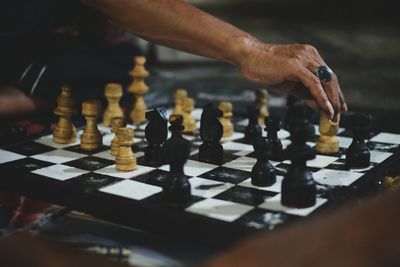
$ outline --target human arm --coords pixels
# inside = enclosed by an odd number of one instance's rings
[[[308,45],[279,45],[264,43],[247,33],[180,0],[122,0],[118,1],[108,0],[81,0],[85,4],[91,6],[101,11],[113,21],[128,30],[146,39],[160,44],[192,53],[212,58],[235,65],[245,77],[252,81],[267,85],[273,90],[286,93],[290,93],[307,101],[311,106],[321,108],[333,118],[334,114],[347,109],[336,75],[324,88],[313,72],[319,65],[326,65],[315,48]]]

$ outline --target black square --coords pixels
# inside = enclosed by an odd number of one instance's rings
[[[143,200],[142,201],[147,204],[158,206],[162,208],[172,209],[181,211],[198,202],[202,200],[204,200],[205,199],[199,196],[193,195],[192,195],[190,200],[186,202],[182,203],[168,203],[163,197],[163,193],[161,192],[147,198]]]
[[[212,180],[229,183],[236,184],[240,183],[247,179],[251,177],[250,172],[246,172],[246,171],[228,168],[222,167],[218,167],[210,171],[200,175],[199,177]]]
[[[235,155],[231,153],[224,151],[223,155],[223,159],[222,164],[224,164],[228,162],[232,161],[240,157],[240,156]],[[208,162],[203,161],[199,160],[199,154],[197,153],[195,154],[190,156],[190,159],[193,160],[208,163]]]
[[[235,186],[224,192],[212,198],[224,200],[231,202],[239,203],[248,205],[253,206],[257,206],[265,202],[265,200],[278,194],[278,193],[258,189],[239,186]]]
[[[13,146],[9,148],[7,148],[7,150],[20,154],[27,156],[30,156],[48,152],[54,150],[55,150],[55,148],[42,144],[32,141],[30,142],[24,143]]]
[[[367,146],[368,146],[370,150],[374,150],[384,152],[394,153],[400,149],[400,146],[396,144],[392,144],[375,142],[369,141],[371,142],[367,142]]]
[[[162,187],[164,182],[166,179],[169,173],[168,171],[160,170],[161,169],[157,169],[147,173],[134,177],[130,180],[133,180],[144,183],[156,186]],[[190,177],[188,176],[184,176],[189,179]]]
[[[273,230],[283,225],[286,225],[296,220],[301,219],[301,217],[278,212],[269,211],[258,208],[256,208],[245,214],[235,222],[241,225],[259,230]]]
[[[97,153],[105,151],[110,149],[110,147],[103,145],[102,145],[97,149],[92,151],[88,151],[81,149],[80,145],[74,145],[76,146],[67,147],[63,149],[66,150],[82,154],[92,155]]]
[[[114,163],[113,161],[96,157],[92,156],[89,156],[78,159],[63,164],[65,165],[85,170],[90,171],[95,171],[110,165],[113,165]]]
[[[75,186],[80,190],[87,191],[96,190],[120,181],[123,181],[124,179],[117,178],[104,175],[96,173],[88,173],[77,177],[66,180],[65,183],[71,185]]]
[[[1,165],[2,167],[12,171],[13,170],[20,170],[22,169],[28,172],[38,169],[44,168],[55,164],[53,163],[47,162],[31,158],[25,158],[23,159],[22,159],[6,163]]]

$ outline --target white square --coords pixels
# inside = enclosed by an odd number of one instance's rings
[[[192,194],[198,196],[205,198],[210,198],[215,196],[225,191],[234,186],[233,184],[210,180],[197,177],[192,177],[194,178],[189,179],[189,181],[191,185]]]
[[[13,161],[20,160],[18,159],[26,158],[26,156],[22,155],[12,152],[1,149],[0,150],[0,164]]]
[[[277,134],[279,139],[286,139],[290,137],[290,133],[286,130],[284,129],[280,129]]]
[[[231,151],[245,151],[250,153],[254,151],[253,146],[248,144],[239,143],[233,142],[229,142],[222,144],[224,151],[230,150]]]
[[[185,175],[192,176],[190,177],[198,176],[202,174],[212,170],[218,167],[217,165],[210,164],[192,160],[188,160],[184,166],[184,171]],[[169,171],[169,165],[164,165],[159,168],[159,169],[167,171]]]
[[[284,139],[282,140],[281,141],[283,150],[284,149],[285,149],[291,144],[291,140],[289,139]]]
[[[44,161],[59,164],[75,160],[87,156],[87,155],[61,149],[57,149],[52,151],[43,153],[31,156],[31,158],[33,158]]]
[[[254,188],[267,191],[276,192],[278,193],[281,192],[281,185],[282,181],[284,178],[283,176],[277,175],[276,180],[276,181],[273,185],[265,187],[260,187],[256,186],[251,183],[251,178],[248,179],[239,184],[241,186],[245,187]]]
[[[234,169],[242,170],[246,171],[251,172],[252,169],[257,160],[256,158],[248,157],[241,157],[222,165],[225,167],[231,168]]]
[[[253,208],[247,205],[236,203],[215,199],[205,199],[194,204],[186,209],[186,211],[197,214],[216,219],[224,221],[231,222],[239,218],[244,214],[251,210]]]
[[[76,168],[60,164],[55,164],[57,165],[52,165],[48,167],[43,168],[32,171],[32,173],[33,173],[51,178],[58,180],[63,181],[82,175],[88,173],[88,171],[83,170]]]
[[[103,141],[102,139],[103,145],[107,146],[111,146],[111,142],[114,138],[115,135],[112,133],[107,133],[109,134],[105,134],[103,137]]]
[[[100,124],[97,124],[97,127],[100,132],[106,134],[111,134],[111,127],[106,126],[102,123],[98,123]]]
[[[393,154],[388,152],[384,152],[372,150],[370,152],[370,161],[376,163],[380,163],[382,162],[392,155]]]
[[[120,178],[124,179],[128,179],[144,174],[153,170],[154,170],[154,168],[145,166],[137,165],[137,169],[130,171],[125,172],[116,170],[115,164],[95,171],[97,173],[101,174]]]
[[[382,132],[370,139],[370,141],[384,143],[395,144],[399,144],[400,146],[400,134],[396,134],[390,133]]]
[[[232,136],[226,137],[224,137],[221,139],[221,143],[231,142],[232,141],[240,139],[244,137],[244,133],[234,132]]]
[[[141,200],[148,197],[158,193],[163,190],[159,187],[143,183],[131,180],[123,180],[123,181],[104,187],[99,190],[99,191],[119,196],[136,200]]]
[[[50,135],[43,136],[35,140],[35,142],[39,143],[55,148],[63,148],[71,146],[78,145],[79,143],[79,134],[76,135],[78,135],[75,142],[68,144],[58,144],[53,142],[53,136],[52,134]]]
[[[337,138],[339,141],[339,147],[343,148],[347,148],[351,145],[352,141],[352,138],[349,137],[337,136]]]
[[[281,194],[276,195],[276,196],[266,199],[266,201],[258,207],[264,209],[282,212],[285,213],[300,216],[306,216],[308,215],[321,206],[325,203],[328,201],[326,199],[318,198],[316,199],[316,203],[314,206],[306,208],[298,209],[300,208],[287,207],[282,205],[281,202]]]
[[[321,184],[331,185],[336,186],[336,185],[341,186],[348,186],[357,180],[362,176],[363,176],[363,173],[354,172],[348,171],[334,170],[326,169],[322,169],[319,171],[314,173],[313,176],[316,181]]]
[[[106,151],[99,152],[95,154],[91,155],[99,158],[107,159],[108,160],[115,161],[115,156],[112,155],[110,150],[104,150]]]

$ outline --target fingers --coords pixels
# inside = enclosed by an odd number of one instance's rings
[[[317,76],[316,76],[306,68],[305,67],[301,67],[296,71],[297,79],[300,81],[308,88],[316,101],[321,108],[321,109],[325,111],[325,112],[331,120],[332,119],[335,113],[334,109],[327,94],[321,84],[320,81]]]

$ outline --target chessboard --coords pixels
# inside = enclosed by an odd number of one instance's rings
[[[1,186],[7,190],[11,190],[38,199],[47,201],[95,216],[102,219],[158,234],[212,244],[219,244],[233,242],[258,231],[271,230],[294,221],[319,214],[323,211],[355,198],[364,188],[377,186],[378,182],[399,162],[400,134],[383,132],[371,134],[366,141],[371,153],[371,166],[364,169],[348,169],[345,165],[345,151],[352,141],[351,134],[340,127],[337,137],[340,142],[340,152],[335,155],[317,155],[315,159],[308,161],[307,166],[317,183],[317,198],[314,206],[306,208],[292,208],[281,205],[281,184],[283,177],[278,174],[276,183],[267,187],[258,187],[251,184],[250,171],[257,160],[252,145],[246,144],[243,140],[247,120],[242,118],[234,118],[234,135],[221,140],[224,150],[223,164],[217,165],[198,161],[198,148],[201,143],[198,134],[183,136],[191,142],[191,156],[183,168],[191,186],[192,198],[188,203],[171,205],[162,200],[162,185],[169,172],[169,165],[157,167],[147,166],[144,160],[144,150],[146,143],[144,136],[145,124],[137,126],[130,125],[135,131],[133,150],[137,158],[138,167],[135,171],[119,172],[115,170],[115,159],[110,152],[110,143],[114,136],[109,127],[99,124],[98,128],[103,136],[103,145],[98,149],[89,153],[80,149],[79,140],[74,143],[63,145],[54,143],[51,134],[44,135],[36,139],[5,146],[0,149],[0,171],[2,175]],[[290,133],[282,128],[277,134],[285,149],[290,143]],[[291,162],[286,161],[270,161],[278,169],[287,170]],[[192,114],[199,125],[201,109],[195,109]],[[315,142],[309,141],[309,146],[315,146]]]

